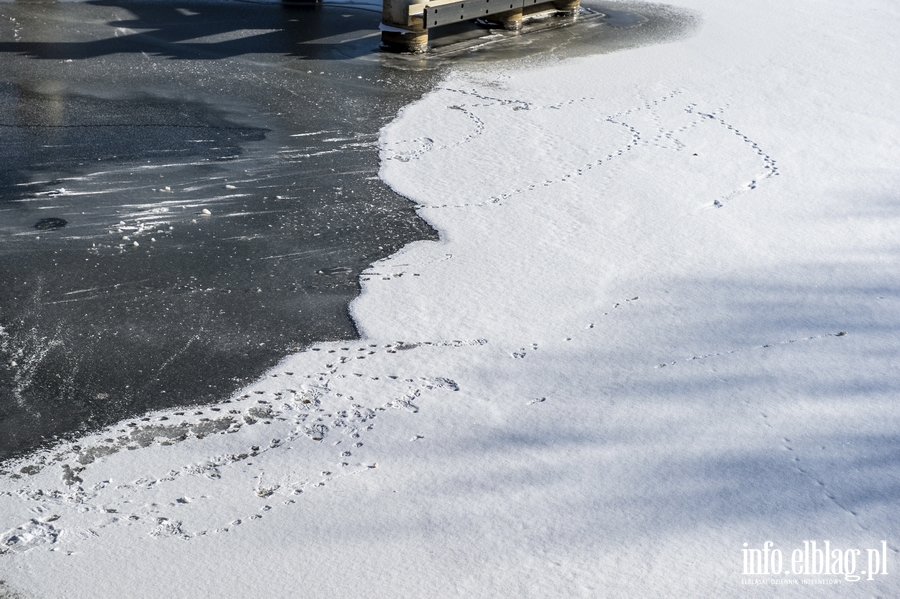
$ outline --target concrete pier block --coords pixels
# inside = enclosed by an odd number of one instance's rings
[[[420,53],[428,50],[429,30],[452,24],[480,19],[499,24],[506,30],[515,31],[521,30],[524,20],[546,18],[555,14],[576,14],[581,0],[383,0],[382,29],[382,46],[386,49],[403,52]]]

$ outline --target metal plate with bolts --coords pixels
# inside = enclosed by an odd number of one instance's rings
[[[424,10],[424,21],[425,29],[472,19],[523,8],[537,2],[537,0],[463,0],[458,2],[444,3],[437,5],[427,5]]]

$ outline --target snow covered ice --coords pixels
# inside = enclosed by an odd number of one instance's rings
[[[15,464],[21,478],[4,477],[0,491],[0,579],[34,597],[194,597],[199,593],[229,597],[636,597],[891,596],[900,586],[898,508],[898,227],[900,220],[898,24],[900,7],[886,0],[719,3],[708,0],[672,1],[703,19],[695,34],[679,41],[562,61],[553,56],[451,68],[433,91],[405,109],[380,133],[381,176],[441,232],[440,242],[415,242],[362,274],[363,294],[351,305],[361,340],[321,344],[289,358],[227,403],[129,421],[62,449]],[[824,575],[791,556],[827,540],[834,549],[859,551],[857,582],[840,572]],[[768,542],[784,556],[782,573],[746,573],[745,549],[762,550]],[[884,547],[886,567],[869,577],[867,557]]]

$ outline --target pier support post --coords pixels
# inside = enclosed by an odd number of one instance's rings
[[[519,31],[522,27],[524,17],[522,7],[506,12],[496,14],[489,17],[491,21],[499,22],[505,30],[512,31]]]
[[[575,14],[580,6],[580,0],[554,0],[553,3],[554,8],[561,13],[569,15]]]
[[[383,0],[381,35],[382,46],[386,49],[399,52],[421,53],[428,50],[428,32],[424,25],[424,20],[420,17],[410,16],[410,7],[414,0]]]
[[[382,31],[381,38],[382,46],[386,49],[398,52],[421,53],[426,52],[428,48],[428,32],[424,29],[400,32],[398,31]]]

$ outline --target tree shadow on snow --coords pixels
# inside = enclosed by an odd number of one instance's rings
[[[522,360],[509,360],[518,386],[547,397],[538,403],[498,392],[490,403],[522,402],[516,418],[494,419],[471,429],[455,447],[444,448],[451,474],[434,489],[436,501],[445,494],[467,496],[464,505],[488,505],[502,497],[527,522],[552,521],[555,533],[591,552],[614,546],[624,538],[634,545],[698,531],[717,531],[739,564],[741,544],[776,539],[795,545],[806,539],[829,539],[863,532],[882,540],[898,532],[892,518],[900,492],[900,412],[894,400],[900,393],[900,378],[895,376],[898,292],[893,275],[846,265],[817,264],[786,268],[783,281],[749,271],[728,280],[673,282],[672,287],[686,293],[666,305],[644,297],[630,309],[639,310],[643,330],[615,329],[615,314],[594,329],[597,351],[535,351]],[[489,372],[482,376],[504,380],[506,373]],[[574,370],[591,376],[560,376]]]

